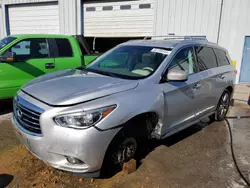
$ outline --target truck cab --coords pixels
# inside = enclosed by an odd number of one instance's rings
[[[91,61],[96,58],[96,55],[92,55],[88,54],[85,59],[82,55],[87,53],[82,51],[82,49],[76,37],[71,36],[57,35],[44,35],[30,34],[28,35],[12,35],[5,38],[0,41],[0,100],[10,98],[14,96],[20,87],[29,81],[35,78],[44,74],[54,72],[60,70],[75,68],[89,63]]]

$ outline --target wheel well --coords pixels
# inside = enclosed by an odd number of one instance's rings
[[[233,87],[232,86],[228,86],[226,89],[230,92],[231,95],[233,92]]]
[[[109,146],[109,149],[111,145],[112,146],[114,141],[118,139],[116,138],[122,137],[125,135],[129,135],[138,137],[143,138],[150,138],[152,132],[156,126],[158,122],[158,114],[154,112],[147,112],[145,113],[139,114],[129,120],[125,123],[123,124],[123,128],[119,131],[117,133],[112,140]]]
[[[159,118],[157,113],[153,112],[148,112],[140,114],[132,118],[124,124],[124,131],[128,132],[132,131],[134,133],[136,132],[137,135],[135,136],[144,137],[150,137],[152,132],[156,126],[158,122],[158,118]],[[134,131],[136,130],[141,130],[139,131]]]
[[[110,143],[106,151],[104,159],[102,169],[102,173],[107,167],[106,168],[107,163],[104,161],[110,161],[111,159],[110,155],[109,157],[109,152],[115,147],[116,147],[118,141],[125,136],[129,136],[128,135],[145,138],[149,138],[150,137],[152,132],[156,126],[158,122],[158,114],[154,112],[147,112],[135,116],[125,123],[124,124],[123,128],[116,134]]]

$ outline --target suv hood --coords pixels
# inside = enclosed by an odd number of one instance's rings
[[[49,105],[58,106],[70,105],[88,101],[91,100],[109,95],[128,90],[135,88],[138,84],[138,81],[134,80],[128,80],[106,76],[80,70],[74,69],[68,70],[60,71],[42,76],[30,82],[23,87],[22,91],[43,102]]]

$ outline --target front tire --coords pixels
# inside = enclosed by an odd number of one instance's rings
[[[218,104],[217,107],[215,114],[215,120],[218,121],[223,121],[226,117],[226,115],[228,111],[230,104],[231,93],[227,90],[225,90],[221,96]]]
[[[102,176],[108,176],[112,175],[122,169],[124,163],[128,162],[129,160],[133,159],[136,153],[138,145],[137,139],[135,135],[124,131],[125,130],[121,130],[115,137],[108,148],[103,162],[102,172]]]
[[[125,137],[117,146],[112,152],[112,159],[114,164],[118,164],[122,166],[123,166],[124,163],[129,161],[130,160],[134,157],[137,150],[137,142],[135,138],[133,137]]]

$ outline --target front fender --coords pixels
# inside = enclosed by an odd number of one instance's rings
[[[158,126],[162,126],[163,122],[164,110],[164,97],[163,92],[160,91],[156,89],[152,89],[149,93],[148,89],[146,90],[133,90],[124,92],[114,95],[105,98],[105,103],[113,104],[111,103],[117,104],[117,108],[108,116],[102,121],[97,124],[96,127],[103,130],[108,129],[112,129],[121,125],[122,125],[127,122],[134,117],[141,114],[148,112],[155,112],[158,116],[159,121],[158,122]]]

